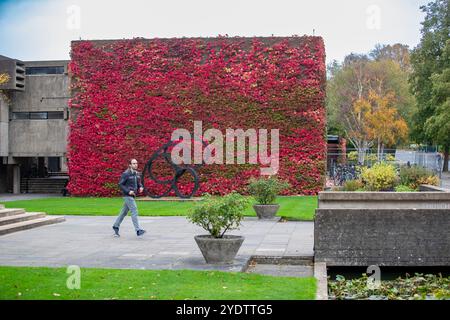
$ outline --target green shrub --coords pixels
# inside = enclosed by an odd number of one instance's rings
[[[345,182],[343,187],[343,191],[357,191],[361,189],[362,189],[363,185],[362,181],[358,180],[350,180]]]
[[[395,189],[396,192],[413,192],[417,190],[411,188],[407,185],[398,185],[400,186],[396,186]]]
[[[412,189],[418,190],[419,185],[424,184],[428,184],[438,186],[439,184],[439,180],[437,176],[433,175],[433,173],[425,168],[418,166],[412,166],[410,167],[404,166],[400,168],[399,176],[400,178],[400,184],[409,186]]]
[[[396,181],[396,174],[395,167],[383,162],[375,164],[372,168],[363,168],[361,176],[367,190],[374,191],[385,191],[393,189]]]
[[[424,300],[433,299],[446,300],[450,299],[450,277],[446,277],[441,274],[436,275],[432,274],[422,274],[416,273],[414,276],[406,275],[393,280],[381,280],[379,287],[372,287],[368,286],[368,275],[363,273],[361,278],[347,279],[340,275],[336,275],[336,280],[328,280],[329,297],[333,300],[400,300]]]
[[[228,230],[238,229],[244,216],[243,213],[246,208],[250,203],[249,199],[233,191],[233,192],[222,197],[213,197],[210,195],[205,195],[204,200],[194,206],[188,214],[187,218],[193,223],[201,227],[207,231],[215,238],[222,238]]]
[[[347,159],[350,161],[357,161],[358,159],[358,152],[356,151],[352,151],[347,154]]]
[[[377,154],[373,153],[369,153],[371,154],[364,154],[364,161],[371,161],[371,162],[379,160],[378,159]],[[347,160],[352,161],[358,161],[358,152],[356,151],[352,151],[347,154]]]
[[[278,179],[272,176],[268,178],[262,177],[257,179],[253,178],[250,179],[249,184],[248,190],[250,194],[254,197],[258,204],[265,205],[274,204],[277,196],[280,192],[290,187],[289,183]]]
[[[387,154],[386,157],[386,161],[395,161],[395,155],[391,154]]]

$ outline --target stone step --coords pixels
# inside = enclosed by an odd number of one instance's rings
[[[44,187],[58,187],[63,186],[66,184],[64,183],[43,183],[41,184],[28,184],[28,188],[29,187],[37,187],[35,188]],[[27,185],[25,184],[21,184],[21,186],[26,187]]]
[[[66,184],[64,183],[42,183],[38,184],[29,184],[28,187],[31,188],[49,187],[62,187]],[[24,184],[21,184],[22,187],[26,187],[28,185]]]
[[[4,209],[0,209],[0,218],[16,215],[23,214],[25,213],[25,210],[20,208],[8,208],[10,209],[5,208]]]
[[[46,189],[36,189],[38,190],[32,189],[34,190],[28,190],[27,194],[28,193],[49,193],[60,194],[61,192],[61,188],[60,190]],[[25,189],[22,189],[24,190],[20,190],[23,192],[25,192]]]
[[[0,210],[5,208],[3,204],[0,204]]]
[[[29,182],[28,185],[31,186],[51,185],[64,185],[66,182],[64,180],[58,179],[54,179],[54,181],[36,182]],[[25,186],[28,184],[22,180],[21,185]]]
[[[3,235],[8,234],[14,232],[25,230],[41,226],[53,224],[58,223],[65,221],[65,218],[62,216],[47,216],[42,218],[10,224],[2,226],[0,226],[0,235]]]
[[[46,216],[46,213],[42,212],[30,212],[28,213],[14,215],[1,218],[0,219],[0,226],[17,223],[19,222],[32,220],[35,219],[42,218]]]

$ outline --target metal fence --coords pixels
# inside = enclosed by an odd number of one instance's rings
[[[441,179],[443,166],[443,156],[437,152],[431,152],[408,150],[393,150],[387,149],[382,156],[382,161],[389,161],[394,164],[397,168],[404,165],[415,165],[423,167],[431,171]],[[355,179],[359,177],[358,164],[354,157],[349,157],[350,152],[357,150],[347,149],[347,153],[331,152],[327,153],[327,173],[328,179],[331,179],[335,185],[342,185],[345,181]],[[378,161],[376,153],[369,151],[365,154],[363,166],[372,167]]]

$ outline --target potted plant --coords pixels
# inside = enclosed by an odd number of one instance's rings
[[[256,179],[254,178],[250,179],[248,188],[249,192],[255,199],[257,203],[253,207],[259,219],[272,219],[276,214],[279,208],[279,205],[275,203],[276,198],[280,192],[290,187],[290,185],[288,182],[282,181],[273,176],[267,178],[263,177]]]
[[[197,235],[194,238],[207,263],[214,264],[232,264],[235,257],[244,240],[244,236],[228,235],[224,235],[227,231],[240,228],[239,227],[243,218],[243,212],[249,204],[249,200],[238,193],[234,192],[222,197],[212,197],[209,195],[205,195],[204,200],[194,206],[194,207],[189,213],[187,218],[193,223],[208,231],[209,235]]]

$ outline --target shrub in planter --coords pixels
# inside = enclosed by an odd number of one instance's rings
[[[432,175],[430,176],[418,179],[418,185],[424,184],[428,185],[439,186],[439,180],[438,176]]]
[[[343,191],[357,191],[362,189],[363,188],[363,184],[361,180],[349,180],[345,182],[343,187]]]
[[[226,264],[232,263],[241,245],[244,240],[243,236],[224,235],[227,231],[240,228],[239,227],[243,218],[243,212],[250,202],[248,199],[236,192],[233,192],[222,197],[212,197],[209,195],[205,195],[204,200],[197,204],[189,213],[187,218],[193,223],[208,231],[210,235],[199,235],[195,236],[195,240],[201,251],[207,263]]]
[[[413,192],[418,190],[414,189],[413,189],[406,185],[398,185],[400,186],[396,186],[395,189],[396,192]]]
[[[428,184],[437,186],[439,185],[439,181],[438,177],[433,175],[433,173],[425,168],[418,166],[412,166],[410,167],[404,166],[400,168],[399,176],[401,185],[408,185],[411,189],[418,189],[419,185],[424,184]]]
[[[290,184],[284,181],[282,181],[273,176],[267,178],[263,177],[256,179],[254,178],[250,179],[249,184],[248,190],[250,194],[254,197],[257,203],[253,207],[259,219],[270,219],[274,217],[279,208],[279,205],[275,203],[276,198],[279,194],[282,191],[289,188]]]
[[[405,277],[399,277],[394,280],[381,280],[379,287],[375,287],[368,286],[368,275],[363,273],[361,278],[347,279],[340,275],[336,275],[336,280],[332,280],[328,281],[329,297],[332,300],[446,300],[450,299],[450,277],[445,277],[440,274],[436,275],[432,274],[421,274],[417,273],[413,276],[406,274]]]
[[[385,159],[387,159],[385,160],[391,162],[395,161],[395,155],[391,154],[387,154]]]
[[[369,168],[364,168],[362,171],[361,177],[365,185],[366,190],[375,191],[388,191],[393,190],[396,182],[396,171],[394,166],[383,162],[379,162],[381,163],[376,163],[373,167]]]

